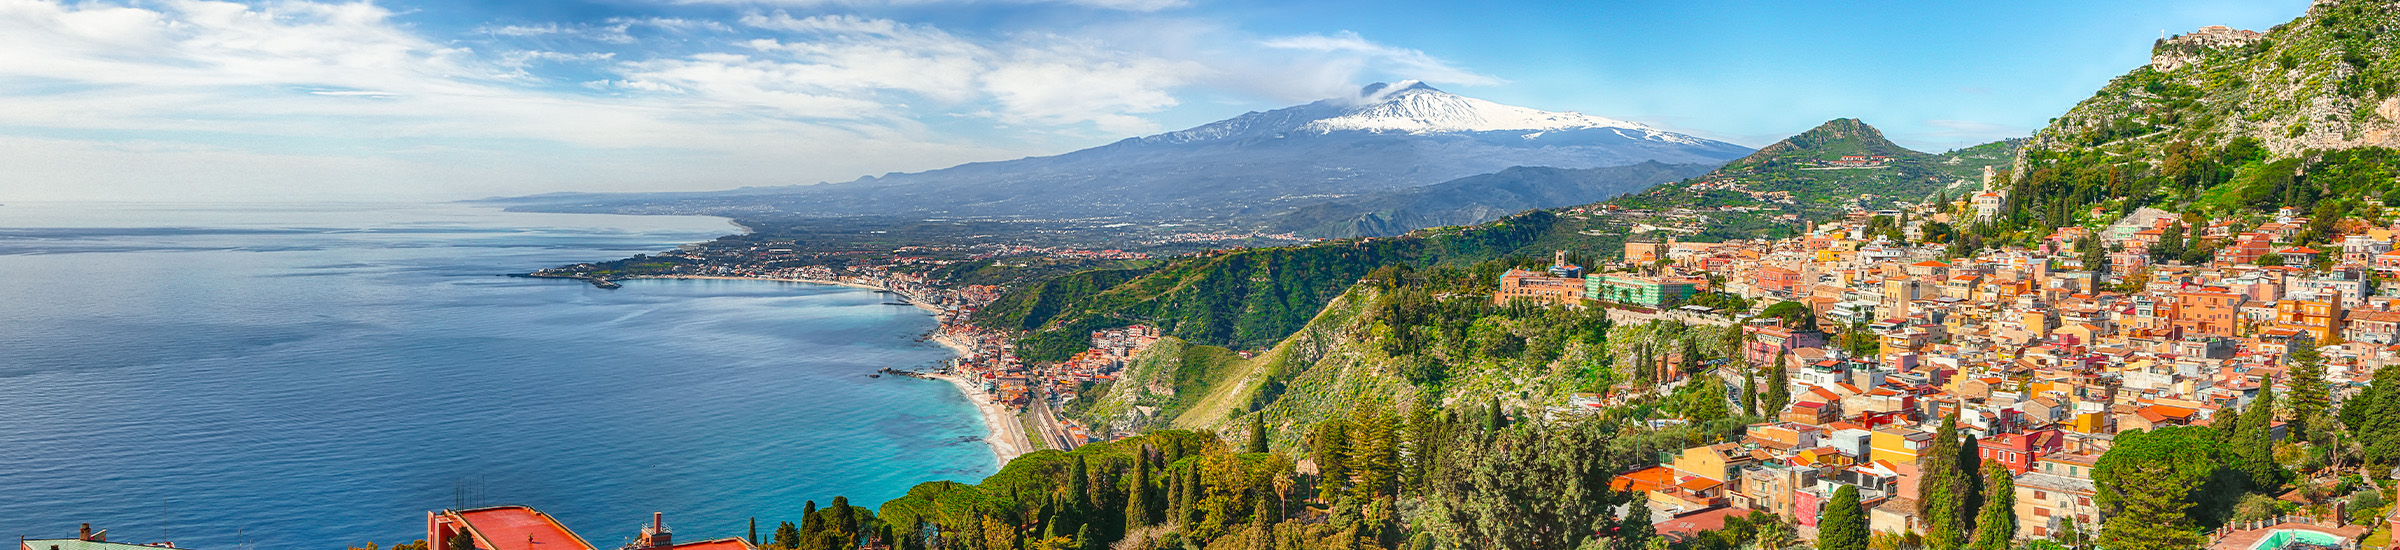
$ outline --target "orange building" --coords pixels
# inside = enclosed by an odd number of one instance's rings
[[[2343,315],[2341,295],[2331,292],[2320,292],[2288,295],[2276,303],[2276,324],[2280,328],[2309,333],[2316,342],[2328,342],[2331,335],[2340,333],[2340,320]]]
[[[498,506],[459,511],[447,510],[428,513],[425,540],[429,550],[597,550],[593,546],[551,516],[526,506]],[[622,550],[754,550],[748,540],[733,537],[677,544],[663,522],[663,514],[654,514],[653,521],[641,529],[634,544],[627,546]],[[454,548],[449,543],[461,532],[468,534],[473,542],[474,548]]]
[[[2227,337],[2235,336],[2236,321],[2243,296],[2219,287],[2210,287],[2202,290],[2178,292],[2174,315],[2174,324],[2188,335],[2197,334]]]
[[[1763,266],[1756,271],[1756,286],[1762,290],[1772,293],[1777,296],[1791,296],[1800,285],[1801,279],[1799,272],[1792,270],[1774,266]]]
[[[1494,293],[1494,304],[1504,305],[1517,300],[1530,300],[1559,305],[1577,305],[1582,303],[1585,284],[1582,278],[1554,277],[1538,272],[1516,269],[1512,269],[1502,275],[1499,290]]]

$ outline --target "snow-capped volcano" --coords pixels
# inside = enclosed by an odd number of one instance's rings
[[[1573,112],[1550,111],[1509,105],[1447,93],[1415,80],[1367,85],[1356,94],[1273,111],[1255,112],[1186,130],[1136,139],[1146,143],[1186,143],[1233,138],[1267,137],[1354,132],[1506,136],[1529,140],[1580,141],[1601,138],[1706,147],[1726,145],[1688,135],[1666,131],[1633,122]],[[1549,135],[1560,131],[1575,135]]]
[[[1571,169],[1630,166],[1647,162],[1713,167],[1752,152],[1747,148],[1598,116],[1518,107],[1451,94],[1414,81],[1366,86],[1356,94],[1263,112],[1251,112],[1184,130],[1124,139],[1110,144],[1057,155],[968,164],[940,170],[869,177],[844,183],[656,199],[645,204],[670,205],[678,211],[772,212],[798,216],[922,214],[952,216],[1122,217],[1144,219],[1255,219],[1330,200],[1419,187],[1520,166]],[[592,205],[593,198],[550,198]]]
[[[1356,106],[1341,115],[1317,120],[1301,126],[1302,130],[1324,132],[1354,130],[1366,131],[1439,132],[1545,131],[1572,129],[1613,128],[1653,132],[1658,130],[1637,123],[1571,112],[1556,112],[1509,105],[1447,93],[1417,81],[1404,81],[1390,85],[1379,83],[1364,87],[1356,99]]]

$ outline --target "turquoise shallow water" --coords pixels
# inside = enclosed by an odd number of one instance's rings
[[[997,469],[972,406],[945,383],[865,375],[880,367],[919,367],[949,355],[918,338],[935,325],[920,309],[884,305],[876,294],[838,287],[747,281],[630,281],[614,292],[574,282],[498,277],[543,266],[656,251],[734,231],[722,219],[519,214],[455,205],[9,205],[0,207],[0,452],[0,536],[61,537],[88,521],[122,541],[170,540],[191,548],[338,548],[371,540],[385,544],[420,538],[425,512],[458,502],[531,505],[551,513],[601,547],[620,545],[652,511],[664,511],[680,537],[740,536],[749,518],[796,521],[805,500],[844,494],[865,505],[896,497],[918,481],[979,479]]]

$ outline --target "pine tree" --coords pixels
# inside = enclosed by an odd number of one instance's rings
[[[1334,418],[1320,422],[1312,439],[1310,451],[1318,467],[1321,476],[1322,496],[1329,502],[1338,500],[1346,490],[1352,469],[1345,459],[1348,453],[1349,440],[1347,419]]]
[[[802,533],[800,528],[789,521],[782,521],[774,532],[772,545],[777,548],[789,550],[796,549],[801,545]]]
[[[1262,419],[1254,414],[1253,421],[1249,427],[1249,438],[1246,452],[1253,453],[1263,453],[1268,452],[1268,442],[1266,428]]]
[[[476,548],[472,534],[463,529],[456,532],[447,542],[447,548],[455,550],[472,550]]]
[[[2325,368],[2322,355],[2316,348],[2316,343],[2305,334],[2291,343],[2291,351],[2286,355],[2290,376],[2288,386],[2291,390],[2292,430],[2295,436],[2301,439],[2310,439],[2321,427],[2322,415],[2330,405],[2329,389],[2325,379]]]
[[[2013,498],[2002,498],[2001,496],[2014,494],[2013,480],[2009,469],[1997,463],[1991,463],[1984,466],[1983,475],[1988,493],[1993,498],[1987,498],[1977,519],[1975,536],[1971,545],[1972,550],[2008,550],[2014,547],[2012,543],[2017,527]]]
[[[1861,503],[1857,487],[1850,485],[1842,485],[1821,513],[1818,525],[1817,550],[1867,550],[1869,534],[1864,508]]]
[[[1959,438],[1955,416],[1946,416],[1932,443],[1923,450],[1918,460],[1921,478],[1918,497],[1918,516],[1927,525],[1926,540],[1927,546],[1935,550],[1954,550],[1960,547],[1966,534],[1962,516],[1963,496],[1959,492],[1963,487],[1956,456],[1959,451]]]
[[[1648,547],[1651,541],[1656,538],[1655,527],[1652,522],[1652,511],[1647,492],[1635,493],[1633,502],[1628,506],[1626,515],[1618,520],[1618,529],[1608,545],[1608,550],[1642,550]]]
[[[1351,438],[1346,461],[1356,473],[1356,487],[1363,497],[1379,497],[1393,494],[1399,469],[1397,447],[1393,422],[1395,415],[1382,405],[1372,404],[1353,407],[1349,431]]]
[[[2229,442],[2228,448],[2235,457],[2237,467],[2249,480],[2254,490],[2273,492],[2282,485],[2281,469],[2273,457],[2274,436],[2271,429],[2275,419],[2276,398],[2271,387],[2262,387],[2249,408],[2241,416],[2241,424],[2234,441]]]

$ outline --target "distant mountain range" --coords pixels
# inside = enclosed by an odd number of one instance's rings
[[[1433,185],[1323,202],[1276,216],[1266,222],[1267,231],[1319,238],[1337,238],[1391,236],[1426,227],[1479,224],[1527,210],[1593,203],[1658,185],[1709,173],[1713,164],[1667,164],[1649,161],[1634,165],[1594,168],[1512,167],[1499,172],[1471,176]]]
[[[1633,165],[1648,162],[1713,166],[1750,153],[1748,148],[1608,118],[1511,106],[1447,93],[1419,82],[1368,85],[1355,95],[1265,112],[1253,112],[1186,130],[1136,138],[1055,156],[968,164],[940,170],[862,178],[851,182],[696,193],[554,194],[491,200],[522,211],[714,214],[755,218],[889,215],[1024,217],[1099,217],[1160,220],[1262,220],[1343,198],[1375,203],[1363,212],[1398,204],[1380,194],[1525,166],[1577,169]],[[1465,218],[1443,215],[1386,217],[1378,227],[1490,219],[1480,214]],[[1485,205],[1481,210],[1538,208],[1589,202],[1580,190],[1564,203],[1512,200]],[[1523,197],[1561,196],[1558,192],[1532,191]]]

